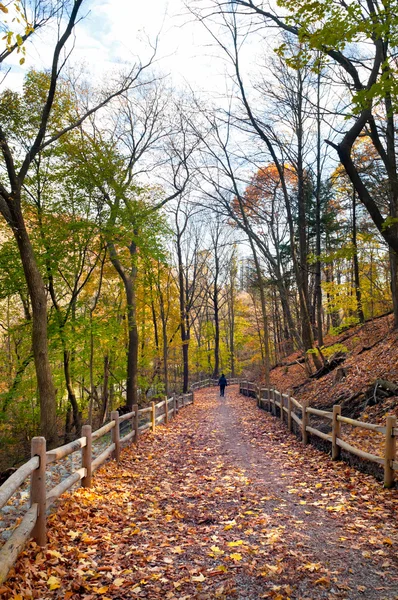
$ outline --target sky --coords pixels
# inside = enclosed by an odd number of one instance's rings
[[[115,71],[115,66],[133,62],[139,57],[144,63],[150,52],[149,39],[153,44],[158,36],[159,41],[156,65],[161,72],[170,76],[177,86],[186,82],[194,88],[209,91],[220,85],[223,79],[224,67],[220,55],[220,51],[216,50],[203,26],[192,18],[182,0],[152,0],[145,2],[134,0],[86,0],[80,14],[84,17],[76,27],[73,53],[71,60],[72,64],[83,65],[95,80]],[[26,61],[22,68],[18,65],[19,57],[14,53],[7,62],[7,66],[13,66],[2,85],[20,90],[24,73],[30,68],[49,68],[56,37],[56,29],[48,27],[37,33],[27,45]]]

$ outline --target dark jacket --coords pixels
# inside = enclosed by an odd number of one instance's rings
[[[227,380],[225,376],[221,376],[218,383],[219,386],[226,386],[227,384]]]

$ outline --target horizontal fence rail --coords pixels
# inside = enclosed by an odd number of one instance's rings
[[[130,442],[137,443],[140,435],[148,430],[155,431],[157,424],[166,424],[177,415],[179,411],[194,402],[194,390],[216,385],[219,380],[208,379],[192,384],[189,393],[165,399],[157,403],[152,402],[150,406],[139,409],[136,404],[131,412],[121,415],[116,411],[111,412],[111,421],[92,433],[91,425],[84,425],[79,439],[54,449],[46,451],[46,440],[42,437],[32,438],[31,449],[32,457],[7,479],[0,488],[0,508],[1,510],[30,476],[30,505],[18,526],[0,550],[0,585],[5,581],[10,570],[27,541],[32,537],[40,546],[44,546],[47,540],[46,525],[46,511],[62,494],[78,483],[83,487],[91,487],[93,473],[110,458],[119,462],[121,447]],[[76,452],[81,452],[81,466],[49,491],[46,487],[46,475],[48,466]],[[110,443],[97,457],[93,458],[93,443],[110,433]],[[130,424],[130,431],[123,435],[126,425]],[[229,383],[238,383],[238,380],[230,380]]]
[[[340,459],[342,449],[358,457],[381,465],[384,470],[384,485],[387,489],[394,485],[395,473],[398,469],[398,461],[396,455],[396,439],[398,435],[397,418],[393,416],[387,416],[385,426],[365,422],[341,416],[341,405],[334,405],[332,411],[320,410],[308,406],[308,402],[299,402],[289,394],[283,394],[273,387],[259,387],[254,382],[241,381],[239,391],[243,395],[255,398],[259,408],[267,410],[273,415],[278,416],[282,422],[286,422],[289,431],[293,431],[293,421],[297,424],[303,443],[308,444],[308,434],[314,435],[327,442],[331,443],[331,455],[333,460]],[[385,455],[381,456],[366,452],[350,444],[342,439],[341,428],[342,423],[350,426],[375,432],[384,435]],[[331,433],[326,433],[310,425],[310,415],[312,415],[325,419],[330,422]],[[297,414],[296,408],[301,413]]]

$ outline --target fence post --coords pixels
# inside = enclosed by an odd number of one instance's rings
[[[284,409],[283,411],[284,405],[284,399],[283,394],[284,393],[280,392],[280,409],[281,413],[280,414],[280,418],[283,424],[284,420]]]
[[[38,545],[42,547],[46,545],[47,540],[46,529],[46,439],[43,437],[34,437],[31,442],[31,456],[39,456],[39,467],[31,474],[30,497],[30,501],[31,505],[38,503],[38,513],[36,523],[32,531],[32,536]]]
[[[173,401],[174,413],[173,411],[174,419],[177,416],[178,412],[178,401],[176,396],[173,397]]]
[[[133,405],[134,416],[133,417],[132,426],[135,432],[134,441],[135,444],[138,444],[139,431],[138,426],[139,428],[139,419],[138,408],[138,404],[134,404],[136,405]]]
[[[154,432],[156,427],[156,408],[155,403],[156,402],[152,401],[151,406],[152,410],[151,415],[151,426],[152,432]]]
[[[273,386],[271,389],[272,404],[272,408],[271,412],[273,416],[276,416],[276,412],[275,397],[275,389]]]
[[[271,412],[271,406],[270,391],[270,387],[267,387],[267,396],[268,412],[272,413]]]
[[[112,437],[112,441],[115,445],[115,449],[113,453],[113,457],[119,464],[120,456],[120,436],[119,419],[119,415],[118,411],[111,411],[111,421],[115,421],[115,425],[111,431]]]
[[[341,416],[341,405],[333,405],[333,409],[332,432],[332,460],[339,460],[341,455],[341,447],[337,443],[338,438],[340,438],[341,432],[341,423],[338,419],[338,416]]]
[[[290,390],[288,392],[288,418],[287,423],[288,429],[291,433],[292,429],[292,404]]]
[[[308,400],[302,402],[302,441],[305,446],[308,442],[308,433],[306,429],[308,422],[308,415],[306,411],[308,404]]]
[[[396,438],[394,434],[394,429],[397,424],[397,418],[394,416],[387,416],[386,421],[385,455],[384,474],[384,487],[388,488],[392,487],[394,480],[394,471],[391,464],[396,458]]]
[[[182,397],[182,407],[185,408],[185,394],[183,394]]]
[[[166,394],[165,399],[165,424],[168,424],[169,422],[168,404],[168,399]]]
[[[84,425],[82,428],[82,437],[86,437],[86,445],[82,449],[82,467],[86,469],[86,475],[82,478],[81,482],[81,486],[85,488],[90,488],[92,481],[92,430],[91,425]]]

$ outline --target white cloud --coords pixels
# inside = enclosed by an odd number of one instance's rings
[[[211,39],[203,27],[192,18],[181,0],[153,0],[149,2],[135,2],[127,0],[107,0],[99,1],[88,0],[83,6],[81,14],[85,18],[79,22],[75,30],[74,47],[71,62],[77,64],[83,63],[95,78],[101,78],[104,74],[114,71],[116,65],[130,64],[138,59],[145,61],[151,52],[148,40],[153,43],[158,35],[159,41],[156,64],[160,71],[170,75],[176,84],[185,79],[196,89],[215,90],[223,76],[223,65],[214,56],[217,52],[210,47]],[[53,25],[44,29],[33,36],[27,46],[26,61],[22,68],[18,63],[20,58],[14,54],[7,60],[7,67],[11,65],[11,71],[2,86],[21,88],[24,73],[31,68],[42,69],[50,67],[54,47],[57,37],[57,28]]]

